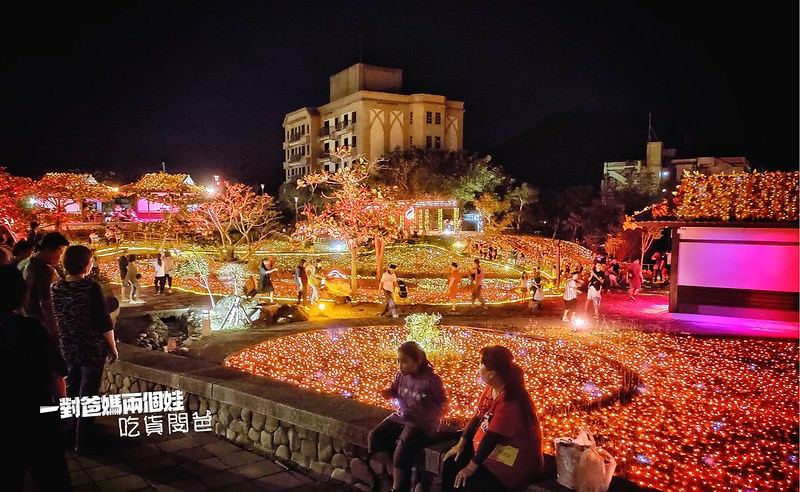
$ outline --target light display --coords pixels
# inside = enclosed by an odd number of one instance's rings
[[[525,369],[528,387],[539,410],[545,439],[545,451],[551,453],[553,438],[574,435],[579,427],[589,427],[603,447],[618,459],[617,474],[644,486],[667,490],[786,490],[798,486],[798,343],[791,341],[704,338],[657,333],[644,333],[622,326],[574,332],[562,327],[531,325],[526,336],[457,327],[444,327],[456,345],[451,353],[431,356],[451,400],[448,417],[463,424],[470,416],[482,387],[476,376],[480,347],[492,344],[504,344],[516,354],[517,362]],[[407,334],[401,327],[368,327],[307,333],[267,341],[230,357],[225,365],[323,392],[345,395],[377,406],[389,406],[378,394],[396,372],[394,351]],[[633,398],[617,398],[632,386]],[[597,406],[604,399],[611,404]]]
[[[678,219],[689,220],[716,220],[727,221],[734,220],[789,221],[796,222],[798,218],[798,182],[800,172],[777,172],[753,173],[718,174],[708,176],[695,172],[687,173],[679,185],[674,198],[675,214]]]

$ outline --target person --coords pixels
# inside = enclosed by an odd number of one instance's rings
[[[664,255],[660,251],[656,251],[651,258],[653,261],[653,269],[652,282],[653,284],[660,280],[662,283],[664,280],[662,270],[664,266]]]
[[[318,301],[319,297],[319,282],[320,278],[318,274],[318,268],[320,265],[320,260],[319,259],[309,262],[306,266],[306,275],[308,282],[308,286],[310,290],[309,301],[312,305]]]
[[[126,279],[128,268],[128,257],[125,255],[121,255],[118,259],[118,265],[120,274],[121,284],[121,295],[123,299],[125,296],[126,287],[130,287]]]
[[[144,302],[140,300],[140,285],[139,280],[141,276],[138,271],[136,263],[136,255],[130,254],[128,257],[128,264],[125,282],[130,286],[129,301],[131,303],[137,303]]]
[[[421,347],[415,341],[406,341],[398,347],[397,356],[398,370],[390,387],[381,393],[384,398],[397,400],[398,410],[385,419],[369,432],[368,439],[368,449],[370,456],[383,452],[392,454],[393,476],[392,490],[398,492],[407,492],[411,490],[411,470],[419,454],[438,432],[446,401],[446,396],[441,378],[436,374]]]
[[[456,445],[446,452],[443,458],[442,490],[486,491],[497,492],[523,490],[543,472],[542,433],[536,409],[526,388],[522,369],[513,362],[513,354],[504,346],[490,346],[482,349],[479,374],[486,386],[479,400],[475,415],[465,429]]]
[[[544,290],[543,292],[541,273],[538,267],[534,267],[532,274],[531,286],[530,289],[532,293],[532,298],[528,309],[532,312],[542,308],[542,302],[544,298]]]
[[[168,287],[168,293],[172,293],[172,275],[171,275],[175,268],[175,257],[173,257],[170,250],[165,250],[163,254],[164,270],[166,286]]]
[[[472,286],[471,304],[475,304],[476,300],[480,302],[482,309],[487,309],[482,294],[482,287],[484,275],[480,263],[480,259],[475,258],[474,261],[474,267],[470,275]]]
[[[67,395],[72,398],[81,397],[98,396],[106,359],[112,362],[119,358],[114,337],[113,325],[105,297],[99,284],[87,277],[94,264],[91,250],[81,245],[73,245],[66,249],[63,260],[66,276],[51,287],[54,311],[59,330],[59,343],[62,355],[67,365]],[[93,418],[81,417],[77,418],[75,441],[75,451],[80,454],[85,453],[91,446]]]
[[[398,280],[396,274],[396,265],[390,264],[387,270],[382,275],[379,285],[379,292],[383,294],[386,303],[383,310],[379,316],[383,316],[387,314],[390,309],[393,317],[397,318],[398,316],[394,299],[394,294],[395,290],[398,286]]]
[[[38,247],[40,241],[41,241],[42,237],[41,233],[38,231],[39,223],[35,221],[30,222],[30,226],[26,240],[33,244]]]
[[[28,288],[28,297],[24,305],[24,311],[26,315],[36,318],[49,330],[54,341],[57,340],[57,326],[54,317],[50,287],[60,276],[56,267],[60,262],[65,250],[69,244],[68,240],[61,234],[57,232],[51,232],[42,237],[37,253],[26,260],[22,273]]]
[[[275,267],[275,263],[273,259],[263,258],[259,267],[259,277],[258,292],[269,295],[270,304],[274,302],[274,287],[271,278],[271,274],[275,273],[278,269]]]
[[[34,244],[24,239],[17,242],[14,246],[12,250],[12,257],[10,263],[16,267],[18,267],[22,261],[28,258],[33,254],[35,246]]]
[[[523,270],[521,274],[520,281],[520,289],[524,296],[529,290],[530,276],[528,275],[526,271]]]
[[[565,304],[565,309],[562,317],[562,321],[567,322],[574,320],[575,314],[575,309],[578,294],[580,293],[577,288],[578,272],[573,272],[566,282],[565,284],[563,297]],[[573,312],[569,318],[567,317],[571,310]]]
[[[0,266],[0,366],[5,374],[12,376],[6,379],[4,390],[14,401],[14,405],[7,405],[5,416],[9,419],[18,419],[26,425],[9,425],[4,434],[8,451],[0,465],[4,486],[11,490],[23,490],[26,470],[39,490],[58,491],[70,491],[71,487],[62,442],[61,423],[58,412],[41,413],[40,406],[58,406],[58,398],[66,397],[65,377],[67,370],[56,343],[45,326],[37,319],[17,314],[22,307],[27,291],[27,285],[19,269],[10,265]]]
[[[450,300],[452,305],[451,310],[452,312],[456,312],[456,303],[457,299],[458,289],[461,279],[461,275],[456,262],[452,262],[450,266],[450,272],[448,277],[447,290],[447,296]]]
[[[616,258],[612,258],[610,264],[607,269],[608,276],[609,280],[609,287],[620,287],[619,281],[620,271],[620,266],[618,261]]]
[[[643,281],[643,275],[639,259],[635,259],[632,264],[628,268],[628,278],[630,287],[629,294],[631,300],[635,300],[641,289]]]
[[[163,295],[166,283],[165,270],[165,266],[164,261],[161,255],[157,253],[156,257],[153,261],[155,286],[155,293],[158,295]]]
[[[306,259],[301,259],[296,268],[294,274],[294,279],[296,286],[298,290],[297,299],[297,303],[300,304],[304,301],[307,294],[308,288],[308,282],[307,275],[305,267],[306,263]]]
[[[584,306],[584,312],[587,311],[589,302],[592,302],[594,310],[594,318],[598,320],[601,300],[601,293],[605,280],[605,273],[601,263],[597,262],[590,272],[590,278],[588,284],[587,297]]]

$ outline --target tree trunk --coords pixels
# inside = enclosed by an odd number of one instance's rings
[[[383,269],[382,267],[385,247],[385,243],[383,238],[378,237],[374,237],[374,242],[376,258],[376,280],[380,280],[382,273]]]
[[[524,204],[521,203],[518,214],[517,221],[517,230],[518,234],[521,228],[522,213],[524,205]]]
[[[212,310],[213,309],[215,308],[215,301],[212,294],[210,286],[208,282],[208,278],[204,276],[203,281],[203,282],[210,298],[211,306]]]
[[[560,222],[560,221],[561,220],[557,219],[554,226],[552,238],[554,241],[556,238],[557,232],[559,228]]]
[[[358,244],[352,240],[348,240],[347,245],[350,251],[351,257],[351,294],[354,295],[357,291],[358,287],[357,282],[357,262]]]

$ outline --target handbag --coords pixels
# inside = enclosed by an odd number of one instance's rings
[[[616,461],[608,452],[601,448],[590,448],[583,452],[576,470],[576,477],[574,483],[576,492],[606,492],[610,485],[616,465]]]
[[[589,431],[581,428],[576,438],[558,438],[554,439],[554,445],[556,461],[557,477],[557,482],[563,486],[574,490],[577,476],[577,471],[580,460],[584,452],[596,447],[595,440]]]

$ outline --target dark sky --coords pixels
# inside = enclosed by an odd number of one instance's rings
[[[281,123],[286,111],[327,103],[329,76],[359,60],[359,38],[363,62],[403,68],[405,91],[440,93],[465,102],[465,146],[486,153],[562,114],[630,115],[642,124],[641,141],[646,137],[647,112],[652,111],[657,133],[670,145],[721,156],[745,155],[764,168],[796,169],[798,159],[798,8],[796,2],[719,3],[633,2],[443,2],[432,0],[383,2],[106,2],[103,7],[83,10],[72,1],[56,9],[37,6],[26,12],[5,13],[0,21],[0,163],[14,173],[30,175],[73,168],[114,170],[127,179],[158,168],[166,160],[168,171],[191,172],[202,179],[214,172],[276,188],[282,178]],[[575,166],[602,166],[602,160],[644,157],[640,155],[591,155],[593,162],[578,162]],[[527,179],[537,171],[527,170],[520,156],[513,168]],[[643,142],[628,143],[619,149],[643,148]]]

